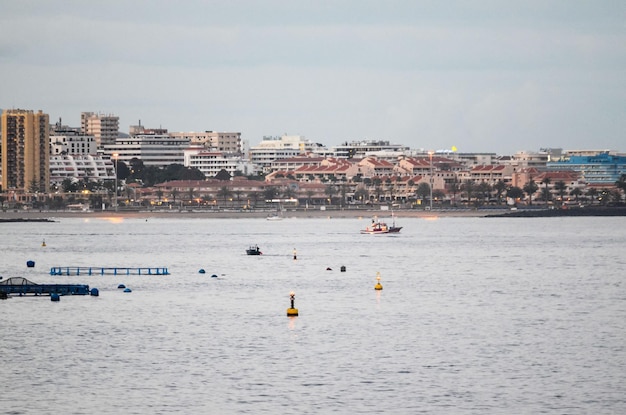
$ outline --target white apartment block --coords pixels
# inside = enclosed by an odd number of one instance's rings
[[[392,157],[396,157],[400,155],[405,155],[410,152],[410,148],[406,146],[398,144],[392,144],[388,141],[380,140],[364,140],[362,141],[354,141],[337,146],[332,147],[333,152],[335,157],[342,158],[349,158],[356,157],[360,158],[377,155],[378,152],[381,155],[386,154]]]
[[[210,151],[201,146],[191,146],[184,150],[184,166],[198,169],[208,178],[216,176],[221,170],[225,170],[233,177],[236,171],[240,171],[245,175],[251,175],[256,173],[253,165],[249,162],[241,157],[226,156],[221,152]]]
[[[83,112],[81,115],[81,130],[84,135],[92,135],[96,138],[96,142],[99,147],[110,144],[113,144],[118,137],[119,133],[119,117],[109,114],[98,114],[91,112]]]
[[[290,158],[312,151],[315,146],[310,140],[306,139],[302,136],[289,136],[285,135],[280,137],[264,137],[262,141],[259,145],[250,147],[249,152],[250,161],[261,168],[266,173],[271,171],[271,163],[276,160]]]
[[[102,181],[115,179],[115,172],[113,162],[96,155],[86,154],[68,155],[59,153],[55,155],[50,156],[50,182],[55,183],[60,185],[65,179],[84,179],[90,181]]]
[[[64,131],[57,130],[53,135],[50,135],[50,155],[59,155],[63,154],[76,155],[93,155],[97,154],[97,147],[96,138],[91,135],[85,135],[72,130]]]
[[[165,167],[171,164],[184,164],[184,151],[190,144],[190,140],[186,138],[175,138],[168,135],[138,135],[129,137],[118,137],[113,144],[103,145],[103,152],[106,157],[123,161],[128,165],[133,158],[141,160],[145,166],[150,166]]]

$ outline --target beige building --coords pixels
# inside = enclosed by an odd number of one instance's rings
[[[81,130],[83,134],[94,136],[98,147],[108,144],[114,144],[119,135],[119,117],[110,114],[106,115],[102,114],[98,114],[91,112],[83,112],[81,115]]]
[[[36,113],[31,110],[14,109],[16,110],[6,110],[2,113],[0,129],[2,133],[1,148],[2,182],[2,190],[12,192],[48,192],[49,188],[49,115],[40,111]]]
[[[172,132],[168,134],[172,137],[189,139],[192,145],[200,145],[208,150],[223,153],[226,155],[243,155],[243,149],[241,137],[241,132],[224,132],[206,131],[204,132]]]

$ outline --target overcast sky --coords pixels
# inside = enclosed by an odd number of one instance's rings
[[[459,151],[510,154],[520,150],[536,151],[545,147],[626,150],[626,1],[528,0],[521,1],[317,0],[232,0],[214,1],[114,0],[66,1],[0,0],[0,108],[40,109],[66,124],[79,126],[81,111],[92,111],[119,115],[121,132],[140,121],[147,128],[166,128],[170,131],[238,131],[254,146],[265,136],[300,135],[330,147],[350,140],[379,139],[433,151],[457,147]]]

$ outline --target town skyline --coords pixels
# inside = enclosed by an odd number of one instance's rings
[[[540,153],[544,150],[559,149],[564,151],[585,150],[603,152],[609,152],[619,154],[623,154],[621,148],[600,148],[592,146],[585,146],[578,148],[571,148],[560,145],[548,147],[534,148],[524,148],[511,153],[500,153],[486,149],[479,151],[463,151],[454,146],[450,148],[435,148],[424,146],[413,147],[404,143],[392,139],[374,138],[349,139],[343,140],[339,143],[328,144],[305,135],[295,134],[286,134],[272,135],[268,134],[259,138],[257,142],[248,140],[249,147],[255,147],[266,139],[278,139],[284,136],[299,136],[314,143],[318,143],[329,149],[346,143],[350,144],[362,142],[368,142],[385,141],[393,145],[397,145],[409,147],[411,151],[427,153],[452,153],[456,152],[465,153],[476,153],[495,154],[498,156],[511,156],[517,153],[523,152],[528,153]],[[153,131],[159,129],[167,130],[167,133],[196,132],[206,132],[210,131],[219,132],[227,132],[208,129],[209,128],[197,131],[191,130],[171,130],[166,125],[152,126],[145,125],[140,119],[136,124],[130,124],[127,130],[123,129],[120,122],[119,133],[128,135],[131,128],[139,126],[144,128],[148,131]],[[66,123],[66,118],[60,117],[56,120],[50,117],[50,124],[52,125],[58,122],[62,122],[62,125],[75,129],[80,130],[80,120],[77,125]],[[43,109],[20,108],[10,110],[19,110],[36,112],[41,111],[49,116],[51,115]],[[104,115],[117,117],[117,113],[100,113],[88,111],[83,111],[83,113],[92,113],[95,115]],[[0,113],[8,109],[4,108],[0,108]],[[246,140],[242,131],[242,140]],[[227,131],[234,132],[240,133],[240,131]]]
[[[331,4],[275,1],[262,2],[121,2],[5,2],[0,20],[0,76],[11,81],[3,84],[3,108],[40,109],[69,125],[77,125],[81,111],[117,114],[122,130],[137,123],[177,131],[241,131],[243,139],[255,144],[264,136],[299,135],[328,146],[359,140],[386,140],[417,148],[428,146],[433,151],[455,147],[461,152],[490,152],[505,154],[549,148],[585,148],[621,150],[626,123],[623,111],[626,101],[626,29],[622,24],[625,6],[620,2],[557,1],[553,2],[412,2],[344,1]]]

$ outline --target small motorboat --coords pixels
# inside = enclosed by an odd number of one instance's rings
[[[262,253],[259,248],[258,245],[252,245],[254,246],[250,246],[246,251],[247,255],[261,255]]]
[[[390,232],[390,230],[388,226],[383,222],[377,221],[379,222],[373,221],[372,222],[371,226],[366,227],[366,229],[360,231],[362,235],[363,234],[386,234]]]

